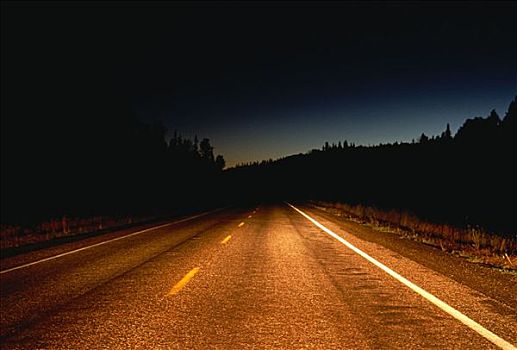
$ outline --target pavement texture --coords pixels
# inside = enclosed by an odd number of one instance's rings
[[[398,349],[405,348],[490,349],[498,347],[473,330],[461,323],[325,233],[284,203],[247,207],[233,207],[110,242],[0,274],[1,310],[0,349],[336,349]],[[352,223],[311,207],[302,205],[298,207],[360,249],[512,344],[517,344],[517,276],[473,265],[435,249]],[[7,269],[137,232],[133,229],[3,260],[1,270]]]

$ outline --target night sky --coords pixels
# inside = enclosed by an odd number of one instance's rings
[[[52,125],[80,125],[92,118],[107,118],[123,110],[145,121],[161,120],[172,135],[174,128],[184,135],[210,138],[216,153],[225,155],[228,165],[289,155],[320,147],[326,141],[334,142],[346,140],[365,145],[396,141],[409,141],[424,132],[429,135],[439,134],[449,122],[454,132],[467,117],[486,116],[494,107],[502,118],[510,102],[517,93],[517,3],[437,3],[349,3],[339,4],[303,3],[236,4],[212,3],[179,4],[155,3],[56,3],[52,4],[3,2],[2,9],[3,134],[29,138]]]

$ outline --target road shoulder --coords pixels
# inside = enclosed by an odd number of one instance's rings
[[[438,249],[419,242],[413,241],[392,233],[380,231],[364,225],[339,217],[314,206],[306,205],[303,208],[318,216],[337,224],[341,229],[363,240],[378,244],[403,256],[456,281],[510,308],[517,314],[517,274],[500,270],[469,262],[460,257],[449,254]]]

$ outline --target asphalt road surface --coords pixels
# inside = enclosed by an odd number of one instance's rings
[[[295,205],[313,221],[285,203],[248,207],[231,207],[155,228],[136,228],[2,260],[1,270],[1,349],[268,349],[400,349],[435,348],[458,349],[514,349],[517,342],[517,276],[472,264],[429,247],[341,220],[315,208]]]

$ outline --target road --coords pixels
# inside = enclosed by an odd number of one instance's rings
[[[155,228],[133,229],[3,260],[1,270],[1,349],[8,349],[267,349],[398,349],[402,348],[513,349],[517,343],[517,276],[474,265],[431,248],[384,233],[365,232],[366,228],[331,216],[315,208],[295,205],[305,214],[364,254],[360,255],[286,203],[278,203],[247,207],[232,207]],[[382,266],[395,273],[457,312],[442,308],[389,274]],[[471,320],[474,324],[466,324],[461,317]]]

